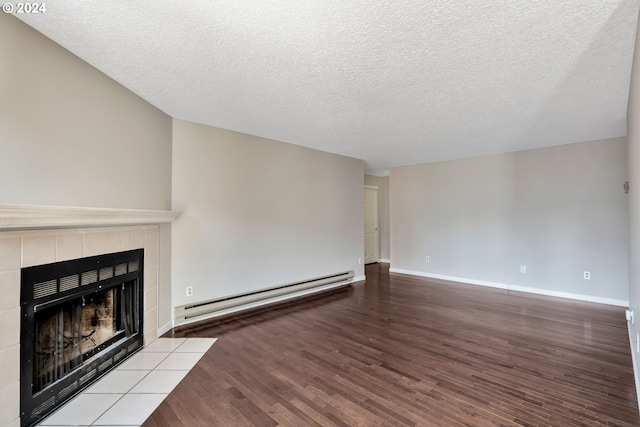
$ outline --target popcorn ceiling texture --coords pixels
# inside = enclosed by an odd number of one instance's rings
[[[179,2],[168,0],[140,0],[88,1],[60,0],[48,4],[45,15],[15,15],[176,119],[182,119],[364,159],[369,174],[395,166],[510,151],[626,135],[626,111],[638,5],[636,0],[548,0],[530,1],[496,0],[315,1],[277,0],[194,0]]]

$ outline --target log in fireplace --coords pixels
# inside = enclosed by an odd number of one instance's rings
[[[21,426],[29,426],[35,424],[59,406],[101,377],[143,346],[143,250],[139,249],[26,268],[21,270],[21,312],[22,316],[21,333]]]

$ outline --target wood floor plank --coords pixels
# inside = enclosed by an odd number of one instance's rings
[[[624,308],[388,273],[388,264],[374,264],[366,267],[367,280],[338,293],[221,322],[204,322],[169,332],[166,337],[219,337],[218,341],[143,425],[147,427],[174,426],[533,426],[640,426]]]

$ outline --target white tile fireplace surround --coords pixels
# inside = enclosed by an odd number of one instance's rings
[[[20,346],[20,268],[140,248],[144,249],[144,335],[147,345],[158,337],[158,224],[172,221],[180,214],[167,211],[149,211],[82,208],[61,208],[0,205],[0,326],[0,426],[20,427]]]

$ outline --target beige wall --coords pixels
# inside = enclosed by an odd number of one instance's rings
[[[636,386],[640,402],[640,352],[638,352],[638,340],[640,316],[640,31],[637,34],[632,73],[627,116],[628,146],[628,179],[630,183],[629,206],[630,229],[629,272],[629,291],[630,301],[629,308],[635,312],[635,320],[633,324],[629,323],[630,336],[632,343],[632,352],[634,360],[634,368],[636,380]]]
[[[381,177],[373,176],[369,175],[365,175],[364,181],[366,185],[374,186],[378,187],[378,217],[379,241],[378,252],[380,261],[385,262],[389,262],[390,258],[390,243],[389,232],[390,228],[389,215],[389,176]]]
[[[0,203],[104,207],[162,209],[170,208],[171,190],[171,119],[166,115],[111,79],[12,16],[2,13],[0,19],[0,180]]]
[[[172,277],[174,306],[223,297],[353,269],[357,277],[364,274],[363,266],[357,264],[363,253],[363,190],[364,165],[363,161],[275,141],[174,119],[173,132],[173,209],[184,212],[172,227]],[[185,286],[194,286],[193,298],[185,297]]]
[[[589,299],[596,301],[626,305],[628,300],[628,224],[627,197],[621,188],[626,176],[626,138],[617,138],[541,149],[391,169],[391,268],[431,275],[443,276],[490,285]],[[583,280],[583,271],[591,271],[591,280]],[[519,272],[519,265],[526,265],[526,275]]]

